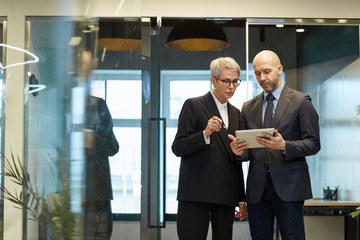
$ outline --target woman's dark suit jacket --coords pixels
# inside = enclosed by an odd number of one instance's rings
[[[178,129],[172,148],[175,155],[182,158],[181,159],[177,200],[181,201],[200,202],[236,206],[239,202],[245,200],[243,175],[241,162],[236,159],[230,148],[230,139],[227,137],[228,133],[233,134],[240,128],[240,111],[228,102],[228,111],[229,125],[228,129],[223,128],[218,132],[214,132],[210,137],[210,144],[206,146],[204,138],[203,131],[206,127],[209,119],[215,116],[221,118],[218,109],[210,92],[203,96],[189,99],[184,102],[179,118]]]

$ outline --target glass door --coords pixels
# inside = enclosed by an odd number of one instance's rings
[[[166,157],[166,211],[167,227],[162,233],[163,239],[177,239],[176,227],[177,201],[177,194],[180,160],[180,158],[174,155],[171,148],[178,126],[178,119],[182,106],[186,99],[204,95],[212,89],[212,85],[210,79],[210,62],[219,57],[232,57],[238,62],[241,68],[241,73],[240,77],[242,81],[235,94],[229,101],[239,109],[247,99],[248,94],[251,87],[246,80],[245,29],[245,21],[241,19],[197,19],[175,18],[162,18],[162,26],[158,35],[158,50],[153,53],[152,59],[156,59],[159,63],[158,77],[159,81],[159,113],[162,118],[166,118],[166,143],[165,147]],[[228,47],[215,50],[181,50],[168,47],[166,44],[172,32],[185,21],[193,21],[193,27],[208,21],[212,24],[218,25],[222,30],[227,38],[228,43]],[[188,33],[194,31],[189,25]],[[211,239],[211,229],[208,235],[208,239]],[[245,164],[244,168],[246,172]]]
[[[151,45],[151,26],[153,19],[147,18],[111,18],[104,19],[97,19],[99,28],[98,32],[96,53],[98,60],[97,68],[92,71],[91,78],[91,94],[104,98],[112,117],[114,133],[120,147],[117,154],[109,158],[113,193],[111,204],[114,222],[113,226],[113,238],[126,234],[128,239],[160,239],[160,228],[165,227],[164,214],[160,212],[164,206],[162,184],[163,168],[163,154],[159,152],[159,144],[162,144],[163,139],[161,131],[165,125],[164,119],[160,119],[153,107],[157,103],[156,92],[156,82],[153,77],[153,69],[157,61],[151,61],[152,50]]]

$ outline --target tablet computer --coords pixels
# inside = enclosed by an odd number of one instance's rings
[[[260,144],[256,141],[256,137],[258,136],[262,137],[262,132],[264,132],[273,135],[275,130],[275,128],[265,128],[263,129],[259,129],[241,130],[236,130],[235,133],[237,140],[238,138],[240,142],[242,141],[246,141],[249,145],[248,149],[249,148],[257,148],[266,147]]]

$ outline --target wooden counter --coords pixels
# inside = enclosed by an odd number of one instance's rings
[[[304,207],[321,207],[338,206],[351,207],[355,207],[355,208],[360,206],[360,202],[356,201],[350,201],[332,200],[325,200],[319,199],[321,200],[306,200],[304,204]]]

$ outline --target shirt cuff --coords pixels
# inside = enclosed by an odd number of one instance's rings
[[[210,144],[210,137],[206,137],[205,132],[205,131],[204,129],[203,134],[205,142],[207,145]]]

